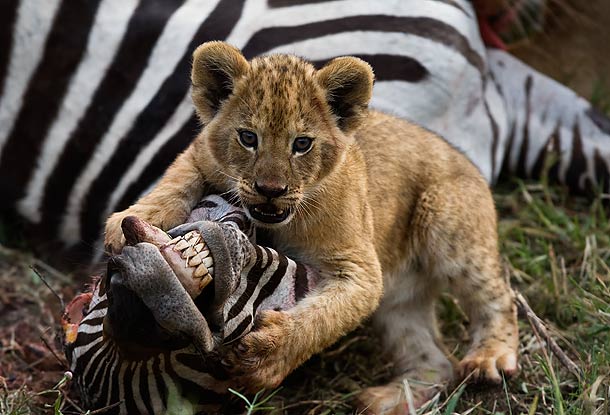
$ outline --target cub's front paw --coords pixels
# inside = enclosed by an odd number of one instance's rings
[[[118,212],[111,215],[108,219],[106,223],[105,232],[105,238],[104,243],[106,250],[111,253],[116,254],[120,253],[126,242],[122,231],[121,224],[124,218],[129,215],[124,212]]]
[[[517,358],[517,352],[504,343],[498,342],[497,344],[481,346],[470,351],[462,360],[459,364],[458,369],[459,375],[464,378],[472,373],[473,381],[479,381],[495,383],[500,383],[502,380],[502,372],[506,377],[510,377],[516,373],[518,369]]]
[[[267,310],[260,313],[257,317],[254,330],[242,338],[234,345],[230,345],[223,360],[237,376],[237,383],[249,392],[256,392],[262,389],[271,389],[277,387],[283,380],[296,366],[291,338],[296,335],[293,330],[293,321],[289,314],[284,312]]]

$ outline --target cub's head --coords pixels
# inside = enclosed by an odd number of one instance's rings
[[[236,48],[221,42],[209,42],[198,47],[194,53],[192,73],[193,99],[198,114],[205,127],[202,137],[221,174],[230,182],[249,216],[259,225],[270,227],[288,223],[295,215],[305,215],[316,205],[315,194],[324,180],[343,160],[346,152],[353,140],[353,133],[365,117],[371,96],[374,76],[370,66],[362,60],[351,57],[336,58],[319,70],[298,57],[286,55],[273,55],[256,58],[248,62]]]

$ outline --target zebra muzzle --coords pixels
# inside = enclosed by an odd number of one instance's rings
[[[194,230],[173,239],[162,230],[134,216],[127,216],[122,223],[122,228],[128,245],[135,245],[142,242],[147,242],[157,246],[166,261],[172,269],[191,298],[197,298],[206,286],[212,282],[214,273],[214,261],[211,253],[201,234]]]

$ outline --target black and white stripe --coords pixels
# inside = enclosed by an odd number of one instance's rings
[[[609,146],[610,130],[610,120],[592,107],[590,103],[556,82],[535,72],[508,54],[497,51],[489,51],[488,62],[495,83],[505,103],[506,121],[509,127],[507,151],[504,161],[506,170],[515,172],[522,177],[538,177],[542,171],[546,158],[553,156],[559,161],[549,169],[550,178],[568,184],[572,190],[591,192],[598,189],[607,192],[610,188],[610,150]]]
[[[357,55],[373,64],[377,77],[372,106],[414,121],[437,132],[467,154],[491,183],[498,177],[501,167],[528,176],[539,174],[541,161],[552,148],[560,149],[557,178],[578,190],[604,181],[607,189],[610,154],[609,120],[593,111],[587,102],[503,52],[484,48],[470,1],[408,0],[397,2],[307,0],[295,1],[273,0],[96,0],[74,4],[68,0],[9,0],[0,4],[0,191],[4,199],[3,210],[14,211],[33,224],[33,229],[48,239],[59,239],[68,246],[91,245],[98,239],[105,219],[111,212],[125,208],[152,185],[178,153],[188,145],[199,129],[189,98],[190,55],[198,44],[213,39],[225,40],[242,49],[247,57],[275,52],[300,54],[320,65],[338,55]]]
[[[121,403],[107,413],[130,413],[152,414],[165,413],[172,403],[184,405],[188,397],[197,396],[201,398],[191,404],[199,411],[205,409],[210,405],[217,406],[223,403],[222,395],[227,392],[226,369],[211,357],[205,359],[191,346],[173,350],[164,350],[139,356],[125,356],[116,342],[103,334],[103,321],[106,316],[107,304],[106,293],[102,294],[97,286],[94,292],[94,300],[99,300],[104,307],[98,310],[100,317],[91,318],[91,311],[84,318],[79,327],[79,333],[76,341],[66,347],[66,354],[70,362],[70,370],[75,374],[74,382],[84,404],[89,409],[100,408]]]

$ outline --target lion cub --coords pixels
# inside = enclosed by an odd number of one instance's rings
[[[122,246],[120,223],[126,215],[135,215],[166,230],[181,223],[203,194],[226,192],[234,195],[257,226],[265,230],[276,249],[320,269],[323,279],[320,287],[288,312],[265,312],[256,330],[241,340],[227,359],[247,372],[243,383],[252,390],[277,385],[289,372],[357,326],[381,304],[373,318],[389,357],[394,361],[395,382],[362,391],[360,403],[372,413],[402,413],[407,411],[401,380],[408,377],[436,384],[451,379],[455,370],[440,345],[434,315],[434,302],[441,290],[448,287],[459,300],[471,320],[472,346],[458,368],[460,376],[473,371],[476,378],[500,382],[500,371],[510,375],[517,370],[517,325],[512,291],[500,275],[495,210],[487,183],[466,157],[432,133],[400,119],[367,110],[373,87],[373,71],[367,63],[354,57],[338,57],[319,70],[300,58],[286,55],[271,55],[247,61],[239,50],[220,41],[202,44],[194,53],[192,76],[194,106],[205,127],[187,150],[177,158],[154,189],[133,206],[108,218],[105,243],[115,251]],[[431,390],[416,390],[416,404],[427,398]]]

